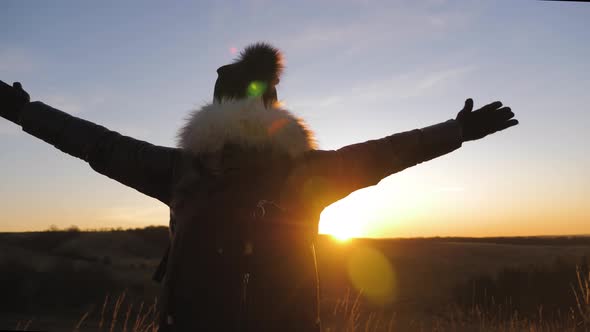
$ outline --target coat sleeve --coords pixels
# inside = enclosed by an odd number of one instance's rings
[[[459,148],[462,143],[462,134],[460,125],[454,119],[431,126],[400,133],[379,139],[351,145],[343,147],[337,150],[329,151],[316,150],[308,152],[297,166],[290,179],[291,190],[296,182],[299,188],[295,190],[305,201],[311,201],[313,205],[322,209],[327,206],[347,196],[354,191],[366,187],[375,185],[385,177],[410,167],[448,153]]]
[[[181,154],[178,149],[156,146],[149,143],[125,136],[93,123],[70,115],[40,102],[32,102],[25,106],[21,115],[21,124],[24,131],[54,146],[64,152],[88,162],[95,171],[149,196],[168,204],[170,199],[173,175],[177,161]]]

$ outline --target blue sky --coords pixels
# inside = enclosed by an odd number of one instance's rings
[[[534,1],[305,1],[277,3],[263,0],[232,2],[151,2],[143,1],[86,3],[71,1],[46,2],[5,1],[0,4],[0,79],[7,82],[21,81],[33,98],[125,134],[160,145],[175,146],[175,134],[189,111],[211,100],[217,68],[233,60],[232,47],[240,49],[252,42],[267,41],[284,51],[287,68],[279,86],[279,96],[290,110],[307,120],[325,150],[453,119],[467,97],[473,97],[477,107],[498,99],[511,106],[522,124],[510,130],[463,146],[459,151],[387,178],[377,186],[356,193],[326,211],[322,225],[346,222],[360,236],[496,235],[590,233],[590,187],[588,146],[590,142],[588,106],[590,102],[590,4]],[[7,121],[0,121],[0,230],[46,229],[49,225],[90,227],[133,226],[167,223],[167,207],[96,173],[83,163],[27,135]],[[343,215],[354,215],[343,222]]]

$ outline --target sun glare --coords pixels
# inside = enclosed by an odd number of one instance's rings
[[[338,228],[337,228],[331,232],[329,232],[330,235],[336,239],[342,242],[345,242],[349,240],[356,235],[352,227],[340,227]]]
[[[362,236],[362,229],[363,219],[361,218],[359,210],[354,208],[355,207],[337,202],[323,211],[321,215],[321,220],[319,228],[319,233],[328,234],[340,241],[344,242],[354,237]]]
[[[352,194],[346,198],[327,207],[321,214],[319,228],[319,233],[329,235],[343,242],[356,237],[374,237],[391,236],[394,225],[397,230],[403,229],[403,223],[414,219],[429,209],[428,198],[424,198],[425,189],[417,189],[398,180],[396,187],[392,185],[362,189]]]

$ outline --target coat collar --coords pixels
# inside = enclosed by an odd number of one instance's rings
[[[268,149],[280,153],[285,153],[291,157],[296,158],[305,152],[316,148],[316,142],[312,132],[308,129],[303,121],[284,109],[277,103],[268,107],[264,105],[261,98],[248,98],[236,100],[226,100],[212,103],[192,112],[189,116],[185,125],[178,133],[178,146],[194,154],[212,153],[220,151],[227,145],[231,144],[247,149],[263,150]]]

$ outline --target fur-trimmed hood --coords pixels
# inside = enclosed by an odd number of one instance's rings
[[[248,98],[237,100],[225,100],[220,103],[214,102],[192,112],[188,118],[184,127],[178,133],[178,146],[195,154],[218,152],[227,144],[233,144],[244,148],[265,149],[269,148],[273,151],[286,153],[293,158],[299,156],[305,152],[316,148],[316,142],[312,131],[308,129],[303,121],[284,109],[278,103],[266,108],[261,98]]]

